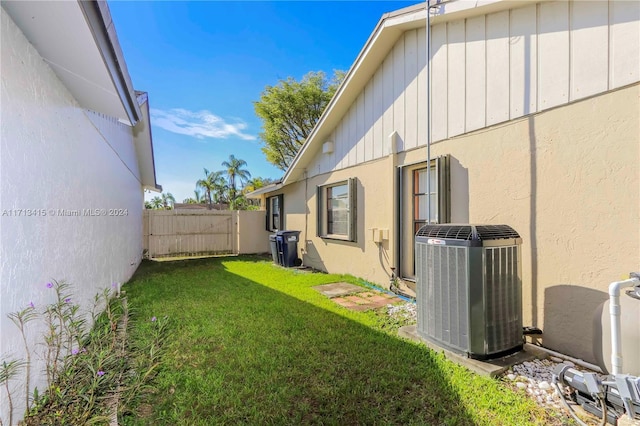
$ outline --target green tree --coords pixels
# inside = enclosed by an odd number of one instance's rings
[[[334,70],[334,76],[329,80],[323,71],[307,73],[300,82],[290,77],[274,86],[267,86],[261,95],[260,100],[254,102],[254,108],[257,115],[262,121],[262,130],[260,137],[264,144],[262,150],[269,162],[284,171],[289,167],[293,159],[311,132],[345,76],[343,71]]]
[[[200,192],[197,187],[194,191],[194,197],[190,197],[183,200],[183,203],[190,204],[201,204],[206,202],[205,197],[203,197],[201,192]]]
[[[213,209],[214,196],[217,202],[221,202],[225,187],[223,172],[220,171],[212,172],[205,168],[204,169],[205,178],[197,181],[196,186],[203,189],[204,193],[204,198],[209,205],[209,209]]]
[[[238,197],[236,184],[238,180],[242,186],[251,176],[250,172],[244,168],[247,164],[244,160],[236,158],[234,155],[230,155],[228,161],[222,162],[222,166],[225,167],[228,180],[228,184],[230,208],[232,210],[236,208],[236,202]]]
[[[172,209],[175,203],[175,199],[173,195],[170,193],[162,193],[161,196],[162,204],[162,208],[169,210]]]
[[[253,177],[246,182],[241,193],[246,194],[261,188],[271,183],[271,179],[258,177]]]
[[[151,205],[153,209],[159,209],[163,208],[163,200],[161,197],[157,196],[155,196],[150,202]]]

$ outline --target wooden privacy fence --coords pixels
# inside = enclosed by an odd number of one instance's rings
[[[264,228],[264,211],[227,211],[205,210],[177,210],[145,210],[143,217],[143,247],[148,258],[207,255],[218,254],[240,254],[261,253],[269,251],[268,233]]]

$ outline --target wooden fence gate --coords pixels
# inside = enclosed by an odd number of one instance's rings
[[[145,210],[143,218],[144,246],[148,258],[167,257],[178,257],[202,255],[259,253],[268,251],[268,234],[264,229],[264,212],[256,211],[179,210]]]

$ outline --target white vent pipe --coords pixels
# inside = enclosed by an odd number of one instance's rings
[[[622,357],[621,318],[620,293],[621,289],[627,287],[640,286],[640,279],[634,277],[623,281],[612,282],[609,286],[609,294],[610,302],[609,309],[611,321],[611,343],[612,347],[611,360],[612,368],[611,375],[622,374],[622,365],[623,361]]]

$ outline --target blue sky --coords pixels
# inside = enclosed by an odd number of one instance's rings
[[[157,179],[166,192],[171,192],[178,202],[193,195],[196,180],[203,176],[203,168],[222,170],[221,163],[232,154],[246,161],[252,176],[279,178],[283,173],[265,160],[259,138],[261,123],[254,113],[253,102],[258,100],[264,88],[290,76],[299,79],[309,71],[324,71],[331,74],[334,69],[348,70],[379,20],[384,13],[417,3],[413,1],[232,1],[193,2],[143,1],[110,1],[109,6],[135,89],[149,92]]]

